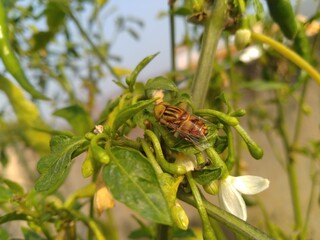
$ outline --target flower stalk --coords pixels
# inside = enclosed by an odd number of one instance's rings
[[[195,203],[199,213],[200,217],[202,221],[203,233],[203,239],[206,240],[215,240],[216,238],[214,231],[209,220],[209,218],[206,210],[203,204],[201,196],[198,188],[194,179],[193,178],[191,173],[189,171],[186,175],[193,195],[195,200]]]
[[[251,38],[262,43],[267,44],[273,48],[275,50],[281,54],[300,68],[305,71],[319,84],[320,84],[320,75],[317,70],[313,67],[306,61],[296,53],[288,48],[282,44],[265,35],[259,33],[253,32],[251,34]]]

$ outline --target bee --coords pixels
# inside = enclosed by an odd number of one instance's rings
[[[177,132],[180,136],[186,140],[195,144],[195,145],[203,140],[205,140],[208,133],[208,127],[205,123],[204,120],[197,116],[191,114],[185,110],[176,106],[171,105],[165,102],[162,102],[154,106],[154,114],[156,118],[160,123],[160,124],[164,125],[174,132]]]

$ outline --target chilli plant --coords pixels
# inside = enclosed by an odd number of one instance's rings
[[[313,81],[320,83],[320,76],[314,67],[317,58],[313,54],[317,38],[307,36],[308,27],[319,17],[319,13],[302,23],[298,20],[289,0],[266,1],[270,16],[266,16],[263,5],[259,0],[171,1],[165,15],[170,21],[172,56],[172,65],[170,73],[138,82],[139,74],[151,61],[155,61],[158,53],[145,57],[132,71],[113,66],[119,57],[111,55],[112,40],[106,40],[99,28],[99,13],[108,6],[108,1],[38,1],[17,7],[12,2],[0,0],[0,54],[4,69],[0,76],[0,90],[4,92],[16,116],[15,120],[5,115],[8,111],[5,107],[0,116],[0,147],[1,164],[5,167],[10,161],[8,149],[14,150],[34,181],[32,189],[28,190],[9,177],[0,176],[0,224],[22,221],[28,223],[20,229],[25,239],[120,239],[110,214],[117,200],[138,214],[134,216],[139,228],[127,234],[129,239],[227,239],[231,232],[238,239],[308,239],[311,227],[310,221],[318,186],[319,140],[314,138],[301,145],[302,120],[306,107],[307,88]],[[257,194],[269,188],[269,180],[263,177],[245,174],[242,165],[243,144],[251,157],[258,160],[264,156],[262,149],[240,123],[240,119],[249,119],[249,125],[264,133],[288,176],[293,216],[293,228],[287,232],[278,227],[261,200],[243,196]],[[184,44],[190,52],[199,44],[200,52],[196,70],[179,71],[175,64],[175,20],[179,16],[190,23],[185,29]],[[312,166],[308,206],[303,217],[296,164],[300,154],[309,159]],[[98,92],[106,85],[102,80],[106,74],[123,90],[103,108],[98,118],[92,118]],[[73,161],[82,161],[81,172],[76,177],[90,179],[89,183],[66,195],[59,191],[69,174]],[[118,17],[116,24],[116,36],[121,37],[121,32],[125,31],[138,39],[137,29],[144,24],[136,18]],[[41,105],[54,109],[53,115],[65,119],[71,127],[71,131],[53,129],[40,113]],[[256,91],[270,92],[272,97],[252,101],[246,109],[238,107],[245,90],[254,96]],[[287,101],[297,99],[297,113],[292,134],[288,134],[286,126],[289,120],[286,115]],[[264,227],[248,222],[247,206],[256,205],[261,209],[260,219]],[[202,227],[199,233],[189,222],[187,204],[197,209]],[[28,165],[28,156],[20,153],[30,147],[39,156],[35,171]],[[71,83],[75,75],[81,80],[72,82],[87,90],[86,99],[82,99]],[[41,30],[29,23],[45,19],[47,30]],[[13,233],[1,226],[0,239],[10,239]],[[88,15],[87,6],[91,12],[86,30],[78,17]],[[249,49],[255,49],[259,53],[254,60],[243,60],[245,55],[250,57]],[[219,40],[225,43],[225,55],[216,54]],[[276,133],[284,148],[274,146],[272,137]],[[268,104],[276,109],[275,114],[267,109]],[[29,71],[24,71],[23,61],[27,63]],[[38,80],[36,88],[30,76]],[[32,96],[31,100],[25,97],[23,91]],[[17,87],[10,78],[14,78],[21,88]],[[60,89],[52,95],[51,90],[56,87]],[[59,107],[63,101],[68,103],[66,107]],[[58,46],[59,38],[66,45]],[[270,178],[271,186],[278,180]],[[102,218],[102,214],[108,215],[108,221]],[[34,180],[36,169],[39,174]],[[211,195],[217,196],[217,203]],[[252,74],[252,69],[260,69]],[[77,36],[72,35],[76,28]]]

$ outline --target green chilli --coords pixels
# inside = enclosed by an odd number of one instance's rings
[[[94,162],[99,162],[103,164],[107,164],[110,162],[110,158],[106,150],[102,147],[98,145],[99,140],[106,140],[107,136],[108,135],[103,134],[99,134],[91,140],[90,145],[91,150],[92,154],[92,159],[93,157]]]
[[[28,80],[17,57],[16,56],[10,44],[9,37],[9,33],[7,25],[6,12],[3,5],[3,1],[0,1],[0,56],[7,71],[14,77],[21,87],[31,94],[34,98],[45,99],[49,99],[34,88]]]
[[[298,24],[296,20],[295,16],[290,0],[267,0],[267,2],[270,14],[275,22],[278,24],[281,30],[285,36],[289,39],[293,39],[296,35],[298,31]]]

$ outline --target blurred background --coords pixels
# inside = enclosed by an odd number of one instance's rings
[[[14,102],[11,94],[0,87],[0,146],[1,177],[16,181],[28,190],[32,189],[35,179],[39,176],[36,170],[36,165],[41,155],[48,152],[49,135],[24,131],[23,118],[38,122],[40,129],[48,128],[72,131],[68,119],[57,111],[72,105],[80,105],[91,117],[91,123],[98,122],[109,101],[123,92],[119,83],[145,57],[158,52],[160,53],[139,75],[138,80],[142,82],[160,75],[172,76],[172,50],[176,53],[176,69],[174,73],[180,87],[188,89],[197,64],[203,26],[188,23],[184,7],[188,6],[187,1],[177,4],[180,8],[174,19],[174,38],[175,46],[170,45],[172,38],[168,2],[159,0],[149,1],[138,0],[82,1],[36,1],[3,1],[7,11],[11,42],[30,83],[51,100],[43,101],[35,99],[24,91],[19,102]],[[247,199],[253,206],[248,213],[248,222],[262,229],[267,229],[265,218],[267,214],[274,224],[284,232],[291,232],[293,215],[288,180],[284,163],[276,160],[275,155],[280,155],[278,159],[286,158],[281,149],[283,143],[274,132],[265,133],[266,129],[278,130],[270,119],[274,120],[277,116],[277,109],[270,103],[273,99],[275,90],[290,91],[281,84],[299,87],[296,71],[292,64],[265,48],[258,47],[254,44],[241,51],[234,50],[232,33],[222,38],[217,51],[217,77],[220,91],[213,83],[210,87],[212,99],[208,99],[208,106],[214,101],[214,96],[224,90],[233,101],[231,85],[230,70],[236,72],[234,76],[249,80],[243,82],[236,98],[237,107],[245,109],[248,114],[241,118],[242,124],[250,133],[252,137],[264,150],[265,155],[262,160],[256,161],[244,150],[240,157],[242,173],[268,178],[271,182],[270,188],[254,199]],[[305,147],[306,154],[298,157],[297,168],[302,208],[310,215],[310,239],[320,239],[319,218],[319,180],[318,176],[319,156],[312,156],[310,148]],[[312,81],[307,87],[308,94],[305,100],[305,117],[302,124],[302,132],[299,142],[306,145],[313,141],[314,147],[318,147],[320,123],[320,96],[319,85]],[[126,239],[130,232],[139,226],[133,218],[134,213],[118,201],[112,211],[115,215],[115,224],[120,230],[120,239]],[[90,181],[80,175],[83,156],[81,154],[75,162],[66,181],[61,188],[61,195],[67,195]],[[280,36],[280,30],[272,23],[265,3],[261,2],[265,12],[265,18],[254,25],[258,31],[266,30],[270,36],[290,46],[290,41]],[[294,93],[288,98],[283,98],[287,129],[294,129],[298,106],[298,93]],[[306,19],[319,17],[319,1],[293,1],[293,8]],[[307,38],[314,44],[314,52],[319,58],[319,24],[316,20]],[[184,204],[187,209],[191,226],[200,229],[200,221],[196,210]],[[257,86],[253,80],[261,83],[267,75],[263,71],[267,68],[273,69],[275,73],[283,82],[269,80]],[[23,235],[17,231],[18,225],[6,225],[14,238],[19,238]],[[9,79],[13,85],[18,86],[15,81],[0,63],[0,73]],[[208,196],[213,202],[217,202],[216,196]],[[252,8],[248,8],[247,12],[256,15]],[[64,7],[72,10],[66,15]],[[312,211],[308,212],[309,206],[315,206]],[[309,158],[314,158],[315,164]],[[234,63],[230,63],[230,56]],[[270,118],[264,117],[268,113]]]

